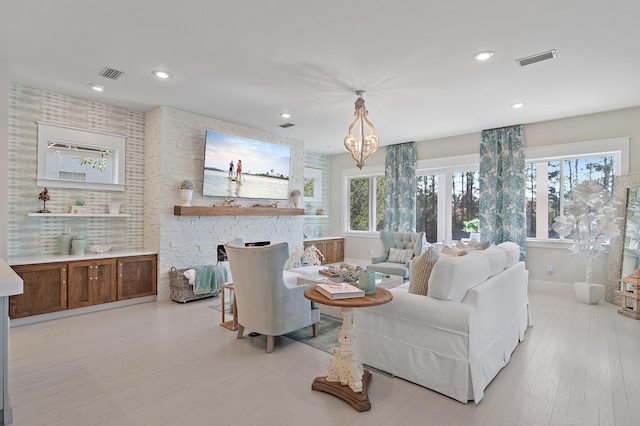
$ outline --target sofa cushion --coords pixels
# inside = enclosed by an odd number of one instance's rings
[[[414,249],[402,249],[390,248],[388,262],[399,263],[405,264],[406,263],[413,258],[414,253]]]
[[[505,269],[514,265],[519,261],[520,253],[520,248],[516,243],[512,242],[504,242],[497,245],[505,250],[507,259]]]
[[[507,260],[507,256],[505,250],[498,246],[492,246],[480,252],[485,256],[489,262],[489,276],[493,276],[499,273],[505,269]]]
[[[438,299],[447,300],[458,302],[462,300],[469,289],[485,281],[489,276],[489,260],[482,253],[476,252],[472,252],[464,256],[445,256],[441,257],[434,267],[429,280],[427,295]]]
[[[429,278],[435,265],[441,255],[438,250],[432,247],[430,247],[426,252],[416,258],[413,262],[409,286],[409,293],[423,295],[427,295]]]

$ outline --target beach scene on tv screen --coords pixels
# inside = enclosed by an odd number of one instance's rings
[[[207,131],[205,138],[205,153],[203,187],[203,195],[232,198],[287,199],[291,150],[290,147],[263,142],[217,132]]]

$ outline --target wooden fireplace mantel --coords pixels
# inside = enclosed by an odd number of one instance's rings
[[[304,215],[304,209],[300,208],[285,208],[263,207],[219,207],[197,206],[174,206],[174,215],[179,216],[283,216]]]

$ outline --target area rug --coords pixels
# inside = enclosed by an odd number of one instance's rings
[[[332,354],[335,347],[339,346],[338,335],[341,329],[341,321],[331,316],[321,314],[317,338],[313,336],[312,326],[309,326],[284,335],[284,336],[308,345],[326,352]],[[219,303],[208,307],[221,312],[221,304]],[[227,304],[225,312],[229,314],[229,305]]]

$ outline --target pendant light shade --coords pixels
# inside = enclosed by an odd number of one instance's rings
[[[356,92],[358,97],[355,103],[355,110],[354,115],[356,117],[349,127],[348,134],[345,138],[344,143],[345,149],[349,152],[359,168],[362,169],[366,160],[377,150],[379,144],[379,140],[375,133],[375,127],[367,118],[368,111],[366,110],[365,103],[363,96],[366,92],[360,90]]]

